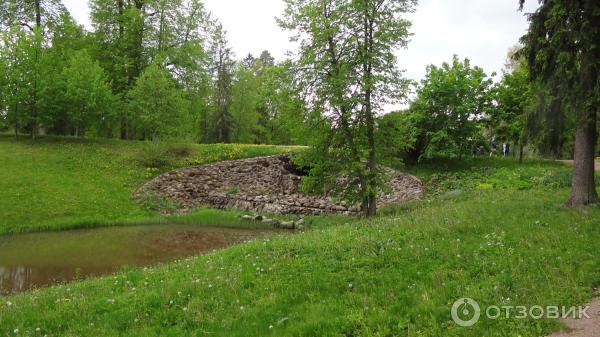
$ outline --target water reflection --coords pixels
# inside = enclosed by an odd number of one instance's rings
[[[97,229],[5,236],[0,236],[0,294],[4,295],[22,292],[35,288],[68,282],[77,279],[109,274],[125,267],[135,267],[146,266],[190,256],[240,243],[257,237],[273,234],[273,231],[205,228],[185,226],[154,226],[118,227]]]

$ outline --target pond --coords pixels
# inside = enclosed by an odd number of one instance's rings
[[[112,227],[106,228],[0,236],[0,295],[7,295],[79,279],[110,274],[127,267],[143,267],[200,254],[274,234],[274,230],[260,230],[211,228],[189,225],[156,225],[152,226]]]

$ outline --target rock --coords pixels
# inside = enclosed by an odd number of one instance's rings
[[[274,227],[278,227],[281,223],[279,220],[273,219],[263,219],[263,221],[262,222],[266,224]]]
[[[250,221],[254,221],[254,217],[249,215],[242,215],[241,218],[243,220]]]
[[[144,184],[134,195],[138,200],[147,191],[173,200],[181,206],[180,211],[195,209],[199,204],[221,209],[237,209],[249,212],[266,212],[301,215],[308,215],[328,213],[349,214],[358,214],[361,206],[334,201],[329,195],[317,196],[307,196],[298,189],[301,178],[291,162],[291,155],[278,155],[274,156],[222,162],[201,166],[187,168],[164,174]],[[391,204],[403,203],[421,198],[423,191],[421,182],[416,177],[384,167],[383,170],[389,178],[390,193],[380,195],[378,206],[382,207]],[[237,186],[237,194],[228,193],[232,186]],[[246,220],[262,221],[259,215]]]
[[[292,221],[288,222],[281,222],[278,227],[278,228],[287,229],[295,229],[295,223]]]

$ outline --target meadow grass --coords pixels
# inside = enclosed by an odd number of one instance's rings
[[[543,336],[560,327],[556,320],[510,319],[490,320],[484,317],[474,327],[462,328],[451,321],[450,309],[455,300],[465,297],[475,298],[484,308],[489,305],[562,306],[580,305],[593,297],[593,289],[600,286],[600,207],[591,207],[581,212],[561,207],[568,196],[569,167],[551,162],[529,161],[521,165],[511,160],[487,159],[457,161],[446,160],[405,168],[423,179],[427,192],[423,200],[385,209],[377,218],[308,217],[306,230],[293,235],[263,239],[209,254],[148,268],[126,270],[114,275],[30,292],[0,299],[0,336],[418,336]],[[30,147],[31,166],[37,157],[63,159],[85,152],[89,157],[73,167],[82,175],[108,179],[115,175],[127,183],[113,189],[128,196],[139,181],[147,179],[146,172],[128,174],[151,162],[139,153],[144,144],[97,142],[85,145],[61,139],[33,145],[0,141],[0,146],[20,148],[15,153],[22,153]],[[238,220],[239,213],[204,210],[177,217],[160,217],[140,211],[138,206],[114,205],[123,209],[114,213],[117,220],[128,217],[124,210],[136,210],[128,224],[176,223],[260,226]],[[151,169],[151,176],[180,165],[194,157],[185,150],[177,149],[171,160]],[[33,170],[12,168],[11,180],[25,182]],[[64,165],[57,163],[58,169],[43,176],[46,180],[63,179]],[[29,185],[3,182],[19,194],[29,191]],[[68,185],[39,182],[33,185],[39,189],[46,184],[75,193]],[[111,157],[120,158],[118,166],[104,162]],[[111,172],[101,176],[102,165],[109,165]],[[94,209],[81,206],[76,212],[88,211],[93,215]],[[70,218],[81,224],[80,212]],[[54,195],[49,187],[44,190],[48,198]],[[99,195],[86,195],[87,200],[95,200]],[[86,181],[80,177],[70,177],[70,181]],[[38,166],[53,168],[39,160]],[[41,228],[31,219],[31,228]],[[66,151],[57,144],[68,144]]]
[[[483,319],[472,328],[461,328],[452,322],[449,309],[455,300],[466,296],[476,299],[482,305],[580,305],[592,297],[592,289],[600,284],[600,243],[599,208],[591,208],[583,212],[561,208],[568,190],[533,189],[473,190],[455,198],[414,203],[401,211],[370,220],[354,219],[343,225],[315,228],[300,234],[261,240],[202,256],[151,268],[129,270],[115,275],[5,298],[0,305],[0,335],[25,335],[74,336],[323,336],[542,336],[559,327],[554,320]]]
[[[124,142],[113,140],[101,140],[58,137],[46,137],[34,142],[29,140],[14,141],[10,136],[0,134],[0,234],[45,230],[73,228],[136,222],[153,222],[157,217],[155,212],[139,205],[132,199],[132,192],[142,183],[162,173],[177,168],[220,161],[268,155],[299,150],[292,147],[245,145],[224,145],[156,144],[144,142]],[[208,220],[218,220],[214,212],[213,219]],[[228,222],[234,221],[229,217]]]

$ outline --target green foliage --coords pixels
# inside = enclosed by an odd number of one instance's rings
[[[258,106],[260,83],[261,79],[256,76],[252,70],[249,70],[242,66],[238,65],[235,74],[235,81],[232,88],[232,94],[231,112],[233,123],[232,141],[239,143],[257,143],[256,130],[259,126],[260,115],[257,108]]]
[[[528,112],[531,111],[531,106],[534,104],[535,98],[532,85],[529,79],[529,75],[526,64],[522,60],[512,72],[505,73],[502,80],[495,90],[497,106],[495,109],[491,109],[489,115],[487,122],[492,131],[499,141],[510,142],[514,144],[523,144],[525,141],[525,120]]]
[[[233,81],[231,111],[233,122],[233,141],[244,143],[277,144],[307,144],[306,130],[307,128],[305,107],[298,88],[292,85],[291,66],[289,62],[276,64],[268,51],[264,51],[257,60],[250,54],[243,63],[238,65]]]
[[[600,201],[595,187],[593,162],[596,155],[596,145],[598,137],[598,108],[600,100],[600,56],[598,44],[600,40],[600,2],[593,0],[572,1],[562,0],[550,1],[542,0],[537,11],[529,16],[530,24],[528,32],[521,40],[525,47],[523,53],[527,59],[532,79],[536,81],[540,88],[554,97],[550,121],[558,120],[558,126],[564,128],[564,120],[568,120],[569,115],[574,119],[576,128],[575,137],[574,166],[575,178],[573,182],[572,194],[567,204],[572,207],[582,207]],[[554,132],[562,137],[561,128]],[[522,6],[525,0],[519,0]]]
[[[103,120],[108,120],[112,118],[112,110],[115,99],[102,69],[97,62],[94,62],[86,51],[82,51],[74,54],[63,71],[63,78],[65,82],[65,90],[64,94],[69,118],[75,129],[76,136],[83,136],[92,121]]]
[[[148,191],[146,191],[140,195],[138,201],[143,209],[149,212],[163,214],[167,215],[175,213],[179,209],[181,208],[179,204],[171,199]]]
[[[579,306],[593,297],[592,288],[598,285],[599,261],[594,253],[600,249],[597,220],[600,215],[597,207],[581,213],[560,207],[560,200],[567,192],[534,188],[527,191],[507,190],[475,191],[454,199],[415,203],[395,214],[367,220],[327,218],[319,219],[323,227],[300,234],[259,240],[206,255],[143,269],[129,269],[114,275],[4,298],[0,308],[0,334],[11,335],[16,328],[23,336],[39,327],[42,334],[54,335],[115,336],[120,335],[171,336],[193,336],[204,330],[215,336],[406,336],[408,331],[418,331],[421,336],[545,336],[560,328],[557,320],[509,319],[490,320],[484,317],[474,327],[462,328],[452,322],[450,311],[453,302],[466,296],[474,298],[484,308],[491,305],[538,305]],[[210,210],[206,215],[172,220],[195,224],[212,215],[215,223],[235,219]]]
[[[31,34],[27,34],[15,28],[11,28],[3,37],[2,50],[6,64],[5,89],[8,94],[6,99],[7,111],[7,119],[17,132],[24,130],[29,132],[34,139],[43,120],[43,91],[44,77],[48,64],[44,63],[43,35],[40,29],[35,28]]]
[[[6,29],[12,27],[21,27],[26,28],[30,33],[37,29],[44,32],[54,27],[59,16],[63,15],[67,12],[66,9],[60,0],[4,0],[0,5],[0,30]],[[39,15],[39,23],[36,17]]]
[[[0,190],[3,196],[0,200],[0,233],[8,233],[54,229],[74,228],[133,222],[157,216],[153,212],[141,207],[132,198],[133,192],[144,182],[170,170],[220,161],[270,155],[286,152],[297,151],[302,149],[270,146],[236,145],[201,145],[166,143],[130,142],[96,139],[42,137],[37,141],[15,141],[8,135],[0,135],[0,161],[2,165],[0,172]]]
[[[448,157],[452,158],[473,155],[477,146],[486,142],[483,138],[480,120],[484,115],[492,110],[493,95],[492,90],[493,82],[480,67],[472,67],[468,58],[461,62],[455,54],[451,63],[443,63],[441,67],[433,65],[428,67],[426,76],[417,89],[417,98],[412,103],[409,111],[411,123],[419,130],[415,147],[411,154],[412,160],[428,159],[436,157]]]
[[[212,18],[200,0],[174,0],[126,1],[90,0],[92,32],[78,25],[58,0],[5,1],[0,20],[3,41],[0,45],[3,70],[1,112],[0,121],[4,130],[9,126],[19,133],[29,133],[34,138],[39,131],[54,135],[72,135],[129,139],[177,138],[182,141],[217,142],[239,142],[267,144],[306,144],[305,105],[289,73],[289,61],[277,65],[273,57],[265,50],[258,59],[252,58],[248,68],[236,70],[234,57],[221,24]],[[158,86],[167,91],[163,99],[148,100],[143,97],[142,89],[154,89]],[[159,81],[151,88],[145,82],[149,76],[169,81]],[[152,105],[159,109],[168,108],[163,115],[151,110]],[[165,69],[156,72],[157,63],[162,63]],[[34,22],[39,11],[35,4],[39,4],[40,23]],[[81,72],[89,64],[91,72]],[[105,82],[109,84],[112,94],[108,93]],[[153,105],[157,100],[162,106]],[[105,100],[100,96],[112,96]]]
[[[233,79],[233,69],[234,63],[231,49],[228,45],[226,33],[220,24],[216,26],[210,45],[209,53],[211,56],[212,79],[214,83],[214,88],[209,100],[208,113],[207,119],[209,120],[210,132],[206,132],[205,136],[205,140],[209,142],[220,143],[230,143],[232,139],[233,119],[231,112],[231,95]]]
[[[434,197],[443,196],[455,191],[494,190],[510,189],[515,190],[529,190],[535,188],[548,188],[553,189],[571,187],[572,169],[563,164],[545,161],[527,160],[520,164],[517,160],[493,158],[479,158],[475,159],[449,159],[425,161],[416,166],[409,166],[405,169],[423,179],[427,196]]]
[[[180,160],[191,157],[195,154],[195,149],[189,145],[183,144],[175,144],[160,142],[151,142],[143,146],[136,159],[136,160],[141,167],[152,169],[166,170],[175,167]]]
[[[296,73],[297,79],[306,93],[312,121],[311,128],[315,131],[312,142],[313,150],[307,152],[314,164],[310,175],[302,185],[306,188],[314,187],[331,191],[351,203],[360,202],[365,215],[373,215],[376,211],[377,196],[382,187],[382,175],[377,166],[378,149],[375,138],[376,126],[376,115],[382,111],[386,103],[393,103],[405,97],[407,84],[398,68],[396,51],[408,44],[410,22],[403,16],[413,10],[416,1],[404,0],[360,1],[286,0],[286,9],[279,25],[292,32],[300,47]]]
[[[381,117],[378,122],[378,126],[376,136],[379,156],[382,164],[394,167],[396,167],[402,164],[402,158],[407,151],[411,150],[415,143],[418,132],[411,123],[409,114],[405,112],[392,112]]]
[[[139,138],[146,139],[156,140],[160,138],[168,138],[185,134],[187,123],[190,119],[187,113],[189,102],[184,99],[177,87],[175,82],[160,60],[157,60],[145,70],[137,81],[132,89],[128,94],[129,101],[128,106],[129,114],[128,119],[136,125],[136,133]]]

